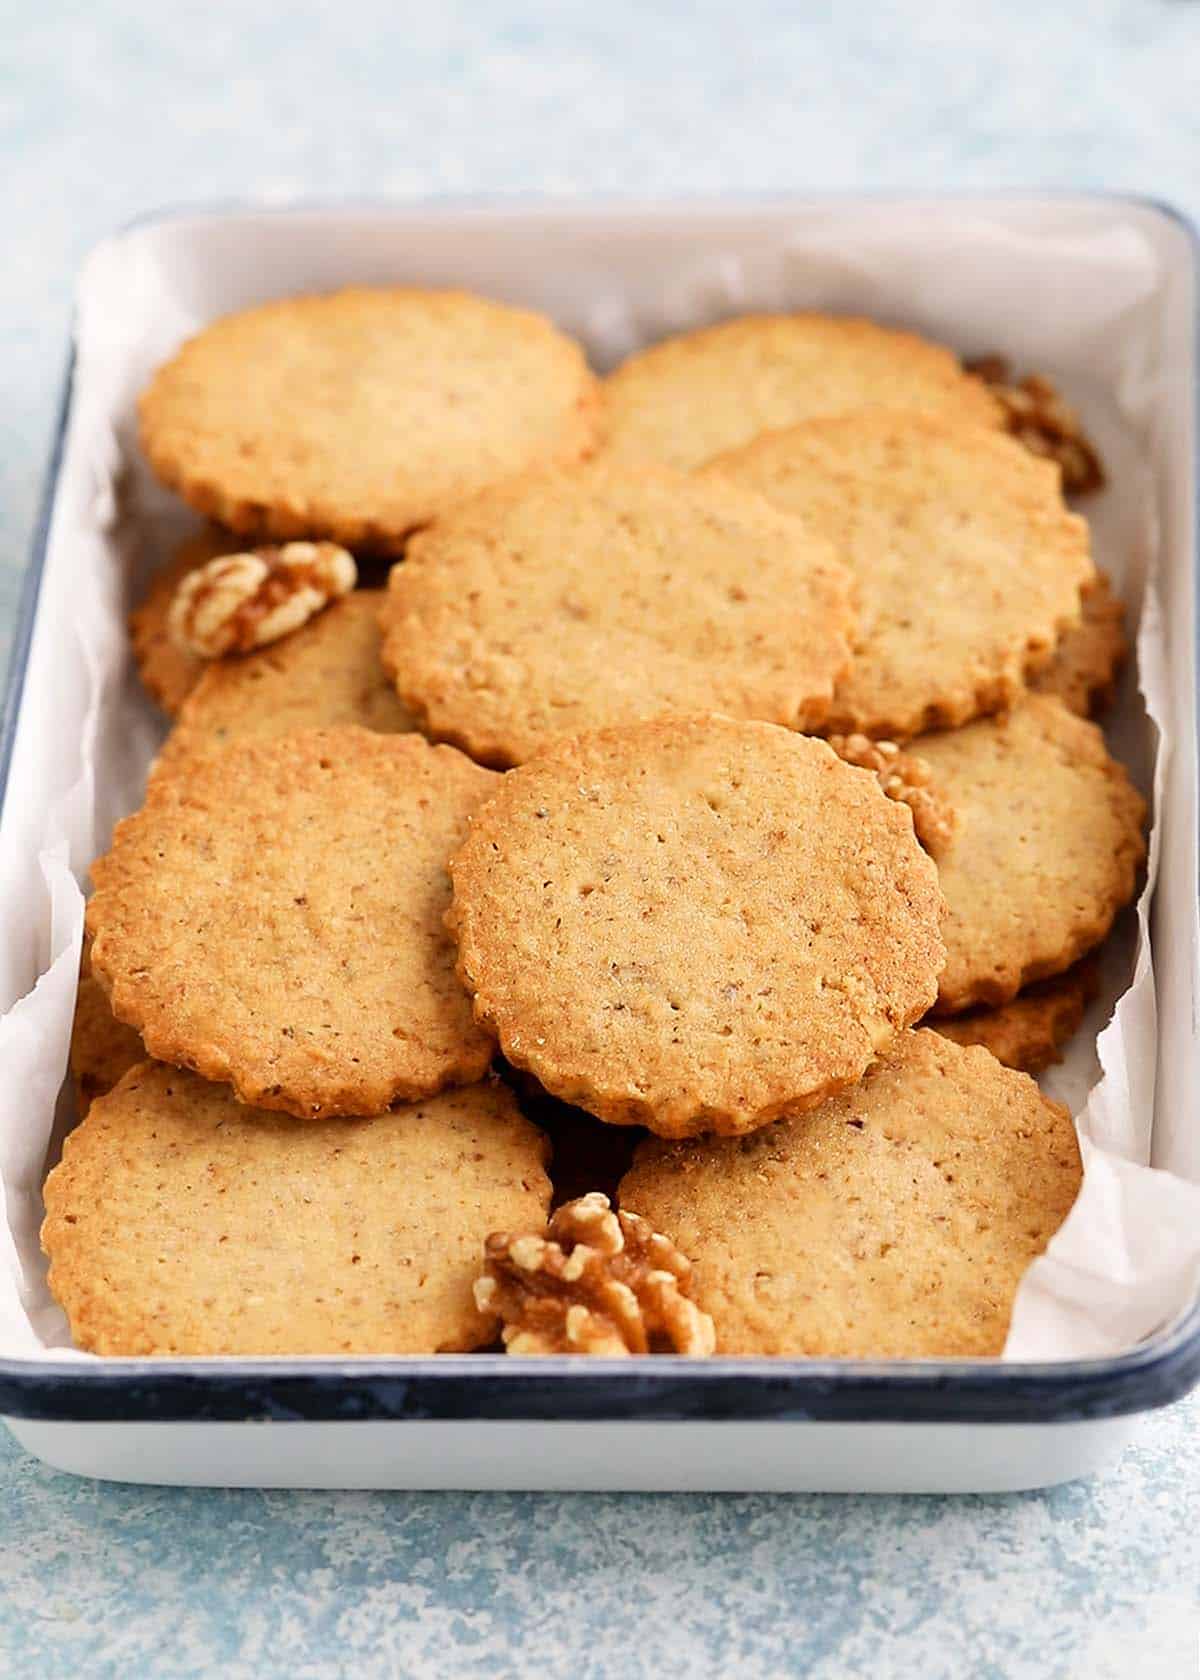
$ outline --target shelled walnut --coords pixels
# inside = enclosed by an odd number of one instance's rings
[[[183,651],[202,658],[217,658],[234,653],[245,653],[292,633],[333,600],[353,589],[358,578],[353,556],[333,543],[296,542],[218,557],[186,575],[179,584],[168,614],[168,632]]]
[[[673,1243],[633,1212],[612,1210],[607,1196],[595,1191],[561,1206],[552,1217],[546,1235],[494,1233],[485,1240],[485,1274],[474,1283],[475,1302],[481,1311],[500,1315],[506,1351],[516,1355],[586,1354],[603,1358],[649,1353],[672,1353],[701,1358],[714,1352],[714,1322],[687,1297],[691,1265]]]
[[[920,843],[930,855],[936,858],[944,854],[951,844],[957,824],[957,814],[934,786],[932,772],[925,760],[887,740],[877,741],[858,733],[829,736],[829,745],[846,763],[875,772],[886,796],[908,805],[912,813],[915,833]]]
[[[991,354],[967,365],[967,370],[987,384],[1003,408],[1008,431],[1033,453],[1058,461],[1065,493],[1080,495],[1104,486],[1105,473],[1099,454],[1085,432],[1078,414],[1063,398],[1051,380],[1035,373],[1013,382],[1007,358]]]

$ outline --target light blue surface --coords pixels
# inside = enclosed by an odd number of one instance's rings
[[[97,0],[89,7],[0,0],[0,203],[8,247],[0,267],[0,633],[7,634],[46,450],[75,269],[89,244],[126,218],[163,203],[254,196],[709,192],[869,186],[1098,186],[1144,191],[1200,213],[1200,5],[1183,0],[1010,1],[892,0],[842,8],[707,0],[672,6],[605,0],[480,3],[203,4]],[[93,1486],[44,1471],[0,1435],[0,1674],[311,1676],[766,1674],[1022,1677],[1195,1674],[1200,1623],[1200,1405],[1191,1401],[1148,1420],[1120,1468],[1090,1484],[1019,1498],[957,1500],[197,1494]]]

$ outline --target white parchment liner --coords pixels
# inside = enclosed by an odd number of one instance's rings
[[[0,951],[0,1167],[8,1219],[0,1230],[0,1354],[74,1358],[62,1314],[47,1294],[38,1240],[43,1172],[74,1112],[62,1088],[77,974],[86,866],[106,845],[114,817],[140,803],[144,770],[163,732],[131,674],[123,617],[150,568],[163,560],[178,513],[147,479],[132,439],[133,399],[152,368],[188,332],[220,312],[269,296],[361,279],[459,283],[546,309],[584,339],[601,367],[660,334],[739,310],[827,306],[913,326],[972,354],[996,350],[1060,379],[1085,414],[1110,469],[1112,487],[1086,505],[1098,560],[1111,571],[1138,629],[1138,661],[1109,725],[1110,743],[1154,802],[1191,799],[1190,535],[1186,520],[1188,343],[1181,254],[1138,213],[1096,204],[941,202],[671,212],[394,214],[366,211],[186,220],[138,230],[100,247],[84,270],[79,295],[75,399],[0,845],[4,922]],[[1194,821],[1182,810],[1173,824],[1155,820],[1146,889],[1107,949],[1104,990],[1064,1063],[1043,1081],[1077,1113],[1086,1166],[1084,1189],[1067,1223],[1022,1285],[1005,1358],[1065,1358],[1117,1352],[1162,1327],[1186,1306],[1200,1279],[1200,1148],[1194,1134],[1194,1040],[1189,1021],[1158,1022],[1148,934],[1150,886],[1194,869]],[[1176,1016],[1196,997],[1195,882],[1176,891],[1169,951]]]

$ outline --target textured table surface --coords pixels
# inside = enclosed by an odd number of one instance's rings
[[[853,187],[1092,186],[1145,191],[1200,214],[1200,5],[1183,0],[888,1],[838,8],[752,1],[451,0],[417,8],[387,0],[207,1],[98,0],[91,6],[0,0],[0,199],[9,246],[0,269],[0,633],[6,635],[29,537],[65,341],[72,276],[89,244],[130,216],[162,204],[225,198],[464,193],[638,194]],[[898,1499],[191,1493],[91,1485],[47,1472],[0,1433],[0,1674],[229,1676],[607,1674],[1022,1677],[1195,1674],[1200,1623],[1200,1406],[1191,1401],[1147,1419],[1121,1465],[1092,1483],[1012,1498]]]

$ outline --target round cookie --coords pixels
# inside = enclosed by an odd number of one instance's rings
[[[885,797],[873,773],[844,764],[825,743],[769,725],[712,717],[657,720],[575,738],[510,773],[472,822],[469,837],[452,860],[453,904],[447,920],[459,939],[459,975],[474,994],[476,1017],[497,1035],[507,1061],[532,1073],[549,1092],[615,1124],[643,1124],[664,1136],[743,1132],[807,1107],[861,1076],[875,1054],[931,1004],[942,959],[936,867],[918,845],[907,808]]]
[[[171,561],[154,573],[142,603],[129,614],[128,625],[134,657],[143,686],[152,700],[171,716],[175,716],[204,671],[206,662],[178,648],[168,632],[168,616],[178,585],[187,574],[214,559],[237,550],[240,545],[233,535],[211,528],[182,542]]]
[[[67,1314],[76,1346],[109,1356],[188,1355],[411,1354],[471,1350],[492,1340],[496,1322],[476,1309],[471,1287],[480,1270],[483,1239],[491,1230],[542,1226],[550,1203],[545,1141],[498,1082],[472,1085],[369,1119],[298,1120],[237,1105],[226,1089],[174,1068],[143,1062],[94,1103],[85,1121],[66,1139],[62,1162],[47,1176],[42,1243],[50,1259],[49,1286]]]
[[[619,1191],[620,1204],[665,1231],[693,1263],[691,1296],[715,1322],[718,1354],[842,1358],[995,1357],[1002,1351],[1018,1283],[1067,1215],[1079,1190],[1082,1164],[1068,1110],[1044,1097],[1030,1078],[1004,1068],[983,1049],[962,1049],[930,1031],[904,1034],[860,1084],[808,1113],[740,1140],[641,1144]]]
[[[1031,982],[1062,973],[1106,936],[1118,910],[1132,899],[1145,850],[1142,830],[1146,805],[1122,766],[1108,754],[1101,731],[1048,696],[1029,696],[1006,716],[979,720],[960,730],[921,738],[912,749],[929,764],[934,782],[958,815],[954,838],[936,862],[947,909],[941,925],[948,957],[939,982],[937,1013],[956,1013],[976,1005],[1005,1005]]]
[[[107,1093],[131,1067],[145,1059],[145,1049],[137,1032],[115,1020],[105,992],[93,975],[86,973],[80,977],[69,1055],[69,1065],[76,1092],[78,1113],[82,1117],[96,1098]]]
[[[1086,1007],[1099,989],[1098,967],[1094,960],[1086,960],[1060,976],[1031,986],[1000,1008],[971,1010],[959,1016],[930,1020],[932,1028],[961,1046],[982,1046],[1007,1067],[1034,1074],[1061,1060],[1061,1050],[1080,1027]]]
[[[362,589],[340,598],[293,633],[253,653],[210,661],[180,711],[178,720],[155,764],[156,775],[213,754],[232,741],[248,737],[267,738],[310,727],[334,727],[353,723],[384,734],[413,730],[415,721],[401,704],[381,662],[379,612],[383,591]]]
[[[143,809],[118,824],[110,853],[93,865],[94,894],[87,909],[94,972],[107,989],[116,1018],[138,1029],[150,1055],[232,1084],[241,1101],[301,1115],[376,1114],[393,1103],[480,1078],[492,1049],[454,975],[454,948],[442,922],[450,893],[445,861],[465,836],[470,815],[499,780],[449,747],[434,747],[417,735],[387,735],[346,727],[234,742],[218,756],[151,780]]]
[[[816,417],[851,413],[877,404],[940,415],[949,426],[1001,425],[1001,408],[983,383],[965,373],[953,352],[910,333],[886,329],[869,320],[813,314],[743,316],[668,339],[630,357],[603,384],[602,451],[618,461],[655,460],[689,470],[764,433]]]
[[[347,546],[399,551],[407,534],[474,490],[538,464],[577,460],[592,447],[597,388],[580,348],[541,316],[461,292],[395,288],[350,288],[333,294],[286,298],[220,319],[187,342],[155,375],[139,403],[141,445],[157,476],[191,505],[237,532],[284,537],[328,537]]]
[[[523,762],[559,736],[664,714],[716,711],[812,730],[826,716],[835,679],[849,667],[853,582],[825,543],[757,497],[732,486],[662,469],[593,466],[536,476],[485,493],[449,514],[411,542],[406,560],[392,571],[384,615],[384,659],[404,699],[432,735],[452,740],[482,761],[502,766]]]
[[[1094,582],[1083,590],[1081,622],[1064,633],[1049,665],[1032,675],[1029,686],[1036,692],[1055,695],[1076,714],[1086,717],[1104,711],[1115,698],[1116,680],[1129,649],[1123,629],[1124,604],[1113,590],[1108,575],[1099,571]]]
[[[764,437],[705,469],[761,493],[826,538],[860,581],[860,630],[854,665],[836,688],[828,730],[907,738],[923,729],[953,727],[1012,703],[1024,689],[1026,672],[1050,658],[1063,630],[1080,620],[1080,589],[1094,577],[1086,522],[1064,505],[1056,465],[1032,456],[1019,442],[997,431],[950,424],[935,416],[881,411],[814,422]]]

